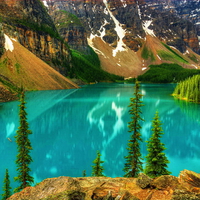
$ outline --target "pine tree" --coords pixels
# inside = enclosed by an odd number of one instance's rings
[[[104,168],[100,165],[104,163],[104,161],[101,161],[101,155],[99,151],[97,151],[97,156],[95,160],[93,161],[94,165],[92,167],[92,176],[98,177],[103,176],[105,176],[103,174]]]
[[[162,129],[161,126],[161,122],[159,119],[159,114],[160,113],[156,112],[155,116],[152,122],[152,134],[151,138],[147,142],[147,149],[148,153],[146,157],[146,162],[147,162],[145,170],[145,173],[149,176],[153,178],[163,175],[168,175],[172,173],[167,170],[167,165],[169,162],[165,154],[165,153],[162,152],[166,149],[163,143],[161,143],[160,139],[162,134],[164,134]]]
[[[32,176],[30,176],[30,172],[31,170],[29,166],[32,161],[33,161],[30,155],[30,152],[32,149],[31,143],[28,137],[28,136],[33,133],[29,130],[29,125],[27,121],[27,116],[25,104],[26,104],[25,99],[25,95],[23,91],[21,94],[20,102],[21,102],[19,107],[20,107],[19,115],[20,121],[20,125],[16,133],[15,139],[16,137],[17,148],[18,152],[16,162],[17,167],[18,175],[19,176],[15,177],[15,181],[18,181],[20,184],[20,186],[14,190],[17,192],[26,187],[32,185],[30,184],[34,182]]]
[[[183,81],[178,84],[177,85],[173,93],[173,97],[174,96],[178,98],[193,102],[198,103],[200,102],[200,75],[195,75],[195,76],[187,78],[187,79]]]
[[[86,177],[86,170],[83,170],[82,175],[84,177]]]
[[[8,169],[6,169],[5,177],[3,183],[4,183],[3,188],[4,194],[2,194],[2,200],[5,200],[11,196],[11,191],[10,182]]]
[[[134,88],[134,98],[130,98],[130,103],[129,107],[130,107],[129,113],[131,116],[131,121],[130,121],[128,126],[130,134],[131,133],[132,133],[131,138],[129,141],[127,151],[128,149],[128,156],[125,156],[126,162],[124,167],[125,177],[135,177],[143,170],[142,165],[142,156],[140,150],[140,142],[142,142],[142,140],[140,131],[141,127],[140,122],[145,120],[141,117],[142,112],[141,109],[143,105],[141,99],[143,95],[140,92],[140,86],[137,80],[136,81]]]

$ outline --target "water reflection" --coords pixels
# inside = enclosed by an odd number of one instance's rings
[[[104,161],[105,174],[112,177],[123,176],[124,156],[127,155],[127,142],[130,136],[128,132],[127,124],[130,120],[127,107],[133,94],[133,84],[99,84],[95,85],[87,86],[77,90],[70,90],[33,92],[27,93],[27,109],[30,128],[33,132],[30,139],[32,143],[33,149],[32,156],[34,161],[31,167],[36,183],[48,177],[61,176],[82,176],[82,171],[86,170],[87,175],[91,176],[91,168],[92,162],[96,156],[96,150],[100,150]],[[157,109],[158,110],[165,134],[162,139],[167,148],[166,153],[170,161],[169,170],[175,175],[185,168],[199,172],[199,156],[200,154],[198,146],[200,141],[199,134],[200,127],[198,114],[200,105],[193,106],[186,104],[180,106],[170,95],[175,87],[172,85],[158,85],[150,84],[141,86],[143,97],[144,107],[142,107],[144,121],[142,124],[142,133],[144,141],[150,137],[151,131],[151,123]],[[14,140],[14,135],[18,126],[18,102],[10,102],[1,105],[0,126],[1,133],[0,137],[2,142],[0,149],[1,157],[4,161],[0,168],[2,172],[9,168],[11,178],[15,176],[15,172],[16,146]],[[141,145],[143,155],[146,156],[146,143]],[[5,174],[0,174],[2,181]],[[8,141],[7,137],[11,138],[13,142]],[[192,115],[196,112],[195,117]]]

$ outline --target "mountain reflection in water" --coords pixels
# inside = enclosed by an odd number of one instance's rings
[[[30,137],[33,149],[31,153],[34,161],[31,165],[32,171],[36,183],[41,181],[46,178],[61,176],[71,176],[73,177],[82,176],[82,171],[86,170],[87,176],[91,176],[91,165],[96,156],[96,150],[100,150],[104,161],[105,175],[111,177],[123,176],[124,158],[127,154],[126,148],[130,134],[128,131],[127,125],[130,120],[128,104],[130,103],[130,97],[133,97],[133,84],[111,84],[101,83],[94,85],[88,85],[76,90],[38,91],[30,92],[26,93],[27,108],[29,125],[33,133]],[[144,143],[141,144],[141,149],[144,156],[146,155],[146,142],[151,134],[151,123],[156,111],[158,110],[164,133],[162,140],[167,149],[165,152],[170,162],[169,169],[176,177],[181,170],[187,169],[199,172],[200,164],[200,154],[199,149],[200,137],[199,133],[200,127],[200,118],[199,114],[200,109],[200,105],[175,100],[170,94],[173,92],[174,84],[141,84],[141,90],[143,95],[143,102],[145,106],[141,107],[143,112],[142,116],[145,120],[142,124],[142,132]],[[16,146],[14,136],[19,125],[18,112],[18,101],[0,104],[0,125],[2,146],[0,146],[1,158],[3,161],[0,167],[1,171],[0,177],[3,181],[5,169],[8,167],[12,183],[15,173]],[[15,187],[16,183],[11,184]],[[11,141],[7,139],[9,137]]]

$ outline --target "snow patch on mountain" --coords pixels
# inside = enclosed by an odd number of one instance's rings
[[[123,7],[127,7],[126,0],[121,0],[121,1],[123,5]]]
[[[106,19],[104,19],[104,23],[101,27],[99,31],[101,36],[100,36],[103,41],[103,37],[104,37],[106,33],[106,29],[103,27],[108,24],[109,24]]]
[[[149,35],[156,37],[153,30],[148,28],[150,27],[151,23],[152,25],[152,20],[146,20],[148,21],[143,21],[143,28],[146,34]]]
[[[108,12],[113,20],[115,24],[115,30],[117,33],[119,40],[118,40],[116,49],[113,50],[113,56],[116,57],[117,52],[121,51],[125,51],[127,50],[126,46],[123,41],[123,39],[125,36],[126,31],[122,28],[122,24],[120,24],[118,20],[117,20],[109,9],[108,5],[107,0],[103,0],[104,3],[108,11]]]
[[[141,11],[137,0],[137,6],[139,18],[141,19]]]
[[[106,59],[107,57],[103,52],[98,49],[94,47],[93,39],[100,36],[96,35],[95,35],[91,33],[90,38],[87,38],[88,44],[89,46],[93,48],[93,49],[96,53],[105,57]]]
[[[4,46],[7,52],[9,50],[12,52],[14,49],[13,43],[9,37],[5,34],[4,33],[5,41],[5,46]]]
[[[162,60],[158,54],[157,56],[159,60]]]
[[[43,2],[44,6],[48,8],[49,7],[46,0],[44,1]]]
[[[198,34],[198,38],[199,44],[200,46],[200,36]]]
[[[104,11],[104,12],[107,16],[109,14],[107,8],[105,8]]]
[[[196,65],[192,64],[192,65],[195,69],[199,69],[198,68]]]

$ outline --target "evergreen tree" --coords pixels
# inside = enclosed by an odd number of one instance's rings
[[[101,155],[99,151],[97,151],[97,156],[95,160],[93,161],[94,165],[92,167],[92,176],[98,177],[103,176],[105,176],[103,174],[104,168],[100,165],[104,163],[104,161],[101,161]]]
[[[173,97],[174,96],[178,98],[193,102],[198,103],[200,102],[200,75],[196,75],[194,76],[189,78],[183,81],[178,84],[177,85],[173,93]]]
[[[142,165],[142,156],[140,150],[140,142],[142,142],[141,134],[140,131],[141,127],[140,122],[145,120],[141,117],[142,112],[141,109],[143,105],[141,99],[143,95],[141,94],[140,90],[140,86],[137,80],[136,81],[134,88],[134,98],[130,98],[130,106],[129,104],[130,109],[129,112],[131,116],[131,121],[130,121],[128,126],[130,134],[131,133],[132,133],[131,138],[129,141],[127,151],[128,149],[128,156],[125,156],[126,162],[124,167],[125,177],[135,177],[143,170]]]
[[[85,176],[86,178],[86,170],[83,170],[82,174],[84,178]]]
[[[152,122],[152,135],[148,142],[147,140],[147,144],[148,156],[147,154],[146,159],[147,165],[146,163],[145,173],[149,176],[153,178],[163,175],[168,175],[172,173],[167,170],[167,165],[169,162],[166,156],[163,152],[166,148],[165,148],[163,143],[161,143],[160,139],[162,134],[164,134],[162,129],[161,126],[161,122],[159,119],[159,114],[160,113],[156,112],[155,116]]]
[[[28,137],[28,136],[33,133],[29,130],[29,125],[27,121],[27,116],[25,104],[26,104],[25,99],[25,95],[23,91],[21,94],[20,102],[21,102],[19,107],[20,107],[19,115],[20,121],[20,125],[16,133],[17,133],[15,137],[16,138],[17,148],[18,152],[16,162],[17,167],[18,175],[19,176],[15,177],[15,181],[21,182],[19,187],[15,189],[15,192],[17,192],[26,187],[31,185],[34,181],[32,176],[30,176],[30,172],[31,170],[29,166],[32,161],[33,161],[30,155],[30,152],[32,149],[31,143]]]
[[[11,191],[10,182],[8,169],[6,169],[5,177],[3,183],[4,183],[3,188],[4,194],[2,194],[2,200],[5,200],[11,196]]]

